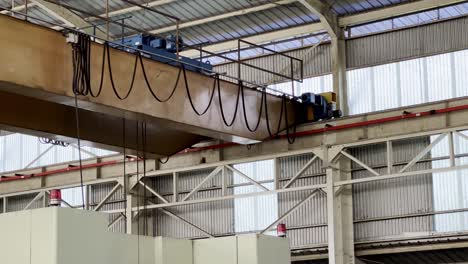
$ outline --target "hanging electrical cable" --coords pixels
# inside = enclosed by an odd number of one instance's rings
[[[216,75],[217,88],[218,92],[218,98],[221,115],[223,122],[227,127],[231,127],[234,123],[236,119],[237,115],[239,102],[241,93],[241,85],[239,82],[238,87],[237,96],[236,100],[234,113],[232,118],[230,122],[227,121],[226,118],[224,111],[223,105],[222,101],[223,102],[221,95],[220,86],[220,80],[219,75]]]
[[[263,111],[265,111],[266,126],[270,137],[279,134],[283,120],[283,115],[287,110],[287,98],[283,94],[279,121],[276,133],[271,130],[270,125],[266,88],[262,87],[260,103],[258,114],[258,118],[253,128],[248,120],[246,101],[245,88],[243,81],[238,80],[237,94],[232,119],[227,120],[221,92],[221,82],[219,73],[213,76],[213,85],[208,104],[201,112],[196,107],[190,89],[188,77],[184,63],[179,63],[179,69],[175,83],[170,93],[166,98],[162,98],[157,95],[150,82],[146,68],[144,63],[142,54],[138,51],[135,55],[135,59],[133,67],[133,71],[129,87],[126,93],[121,95],[116,87],[114,79],[109,43],[105,42],[103,48],[100,83],[99,88],[95,94],[91,88],[91,71],[90,67],[91,49],[91,40],[89,36],[82,34],[78,34],[78,41],[73,46],[73,90],[76,95],[81,95],[85,96],[89,94],[93,97],[97,97],[102,93],[105,70],[105,65],[106,61],[112,89],[116,97],[121,100],[127,99],[133,90],[139,61],[147,88],[153,97],[159,102],[166,102],[173,97],[179,84],[181,76],[183,76],[186,93],[192,108],[196,115],[201,116],[207,113],[213,103],[215,92],[219,93],[218,94],[219,107],[224,125],[230,127],[234,125],[239,111],[239,101],[242,100],[242,105],[245,124],[250,133],[258,130],[263,116]],[[289,134],[289,120],[286,120],[287,134]],[[294,142],[294,139],[290,138],[289,142]]]
[[[143,178],[142,176],[143,182],[143,192],[144,190],[143,197],[143,212],[146,213],[147,207],[147,203],[148,199],[147,196],[147,192],[146,179],[145,181],[146,175],[146,139],[147,141],[146,134],[147,133],[146,126],[146,121],[142,122],[142,141],[143,161]],[[148,217],[144,217],[144,234],[147,235],[148,229]]]
[[[106,42],[105,45],[107,52],[107,59],[109,74],[111,85],[115,95],[116,95],[118,99],[123,100],[127,99],[131,93],[134,87],[136,73],[138,60],[141,55],[139,53],[135,55],[135,59],[132,77],[131,80],[130,86],[125,96],[121,96],[116,89],[113,77],[111,62],[110,54],[110,50],[108,42]]]
[[[70,146],[69,145],[69,143],[57,140],[41,137],[40,136],[39,141],[40,143],[45,144],[49,144],[57,146],[66,147]]]
[[[294,144],[295,140],[296,140],[296,136],[295,136],[297,128],[296,122],[293,123],[293,136],[291,136],[290,131],[289,120],[287,108],[287,99],[285,95],[283,95],[283,98],[282,103],[284,108],[286,127],[286,133],[287,139],[289,144]]]
[[[158,159],[159,163],[163,164],[167,164],[170,158],[169,156],[165,158],[167,159],[164,161],[162,161],[159,157]]]
[[[148,89],[152,95],[157,101],[162,103],[165,102],[169,101],[173,96],[178,86],[180,79],[180,77],[182,72],[182,68],[183,67],[179,66],[179,69],[175,83],[171,92],[168,97],[167,97],[164,99],[159,98],[155,93],[153,90],[153,89],[149,82],[144,64],[143,59],[140,53],[139,52],[139,57],[140,63],[142,70],[143,76]]]
[[[124,192],[125,198],[124,196],[125,203],[124,210],[125,218],[129,217],[128,216],[127,211],[127,207],[128,185],[128,181],[126,173],[126,158],[127,160],[126,153],[126,119],[124,118],[122,118],[122,127],[123,147],[123,184]]]
[[[80,178],[80,184],[82,200],[82,209],[85,210],[85,198],[84,189],[83,170],[82,161],[81,148],[80,129],[78,103],[77,94],[75,94],[75,112],[76,130],[76,134],[78,150],[79,162],[80,172],[79,170]]]
[[[263,111],[264,97],[266,96],[266,92],[264,88],[262,89],[262,93],[259,110],[258,118],[255,126],[253,129],[250,127],[247,115],[245,99],[244,91],[244,87],[242,81],[241,84],[241,95],[242,99],[243,113],[246,126],[250,132],[254,132],[257,131],[261,122],[262,115]]]
[[[91,85],[90,78],[90,71],[91,41],[89,36],[84,34],[77,34],[77,42],[72,45],[73,67],[73,76],[72,87],[74,94],[81,95],[87,95]]]
[[[182,68],[184,80],[186,90],[189,101],[193,110],[196,114],[196,115],[201,116],[205,114],[209,109],[211,107],[216,89],[216,79],[214,79],[213,87],[212,90],[211,94],[207,107],[201,112],[198,111],[195,106],[191,95],[188,83],[185,67],[186,66],[182,65]]]
[[[269,116],[267,96],[264,97],[265,111],[266,127],[270,137],[278,136],[280,132],[282,121],[283,123],[283,120],[284,104],[282,99],[281,103],[281,107],[280,111],[278,124],[276,133],[273,133],[270,126],[270,121]]]
[[[140,210],[140,198],[141,196],[140,185],[139,160],[140,160],[139,153],[139,122],[137,119],[136,126],[136,158],[137,156],[136,167],[137,185],[135,186],[139,189],[137,189],[137,218],[137,264],[141,263],[140,262]]]

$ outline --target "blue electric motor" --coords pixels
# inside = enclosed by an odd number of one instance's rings
[[[305,93],[301,95],[301,100],[303,109],[302,114],[304,122],[312,122],[322,120],[327,120],[333,118],[342,117],[342,112],[336,108],[336,94],[332,92],[329,92],[320,94],[309,93]]]
[[[172,35],[166,39],[160,38],[150,35],[142,34],[126,38],[123,40],[123,44],[127,46],[131,46],[151,53],[156,55],[144,54],[148,57],[156,61],[171,65],[178,66],[178,63],[175,61],[176,57],[177,48],[176,43],[176,36]],[[213,66],[209,62],[207,63],[185,57],[181,57],[180,56],[180,61],[184,63],[186,70],[198,72],[210,72],[213,70]],[[179,52],[183,51],[184,43],[183,39],[179,35]],[[122,47],[116,46],[117,49]],[[131,49],[127,51],[132,52]]]

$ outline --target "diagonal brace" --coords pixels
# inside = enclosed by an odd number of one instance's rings
[[[24,210],[28,210],[34,203],[35,202],[40,199],[40,198],[44,196],[45,193],[43,192],[41,192],[37,194],[23,209]]]
[[[214,238],[214,236],[201,228],[191,223],[185,219],[179,216],[178,216],[171,212],[163,208],[159,208],[163,213],[182,222],[191,227],[199,231],[207,236],[211,238]]]
[[[439,135],[437,138],[414,158],[405,166],[398,172],[401,173],[412,167],[415,164],[423,157],[434,148],[435,144],[436,145],[447,136],[447,133],[446,133]]]
[[[262,234],[263,234],[276,225],[282,221],[294,212],[305,203],[307,202],[314,197],[319,193],[323,191],[322,189],[316,189],[310,193],[307,197],[298,203],[290,209],[275,221],[259,233]]]
[[[318,157],[316,155],[311,159],[297,172],[293,178],[291,178],[283,188],[287,188],[291,186],[305,171],[309,168]]]
[[[215,169],[196,186],[189,194],[182,199],[182,202],[187,200],[197,192],[203,187],[203,185],[214,177],[222,170],[223,166],[219,166]]]
[[[169,201],[168,201],[161,195],[157,192],[147,185],[140,181],[139,182],[140,186],[141,185],[154,195],[164,203],[169,203]]]
[[[110,198],[113,194],[119,190],[122,186],[120,183],[117,183],[114,187],[105,197],[94,209],[94,211],[99,211],[102,207]]]
[[[341,154],[345,156],[356,163],[364,168],[376,176],[380,176],[380,174],[370,167],[363,162],[358,159],[345,151],[341,151]]]
[[[244,178],[258,187],[264,190],[264,191],[268,191],[270,190],[258,182],[253,179],[242,172],[228,165],[226,165],[226,169],[227,168],[236,174]]]

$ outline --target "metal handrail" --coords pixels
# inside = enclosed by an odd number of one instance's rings
[[[238,81],[250,85],[245,87],[253,90],[264,89],[283,95],[290,97],[294,97],[291,94],[271,88],[266,85],[256,83],[240,79],[240,78],[223,73],[217,72],[213,70],[209,70],[204,68],[199,65],[194,64],[176,59],[171,57],[167,57],[163,55],[154,53],[131,46],[128,46],[115,41],[109,41],[106,39],[92,34],[84,33],[74,28],[28,15],[21,12],[14,11],[6,7],[0,6],[0,9],[6,10],[12,13],[23,16],[26,19],[31,19],[62,28],[71,32],[83,34],[87,35],[93,38],[93,39],[111,43],[113,45],[121,47],[127,50],[131,50],[142,53],[166,59],[172,62],[175,62],[201,70],[210,74],[222,76],[226,78]],[[123,26],[138,32],[158,37],[162,37],[161,36],[144,31],[124,24],[117,21],[109,20],[98,15],[91,14],[83,10],[74,8],[67,5],[63,5],[64,7],[77,12],[81,12],[81,13],[119,25]],[[227,57],[219,56],[220,57],[228,60],[255,68],[272,74],[277,74],[275,73],[256,66],[249,65]],[[187,45],[188,47],[197,49],[205,53],[211,54],[214,56],[218,56],[217,54],[207,51],[195,46]],[[49,0],[43,0],[51,3],[55,3]],[[278,95],[272,94],[274,96]]]

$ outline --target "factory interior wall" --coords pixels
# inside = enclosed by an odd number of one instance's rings
[[[458,32],[455,37],[453,29],[466,22],[468,17],[445,22],[350,40],[348,54],[356,54],[348,59],[348,98],[350,113],[357,114],[464,96],[468,96],[468,50],[464,38],[468,35]],[[420,216],[416,217],[399,217],[405,215],[443,210],[467,208],[468,204],[468,183],[464,179],[465,170],[447,174],[421,175],[412,179],[401,179],[358,185],[353,190],[355,207],[354,211],[356,239],[362,241],[392,237],[404,237],[410,233],[463,231],[468,229],[468,215],[464,213]],[[307,193],[296,193],[237,199],[227,201],[181,206],[169,210],[212,234],[221,235],[258,231],[265,227],[303,198]],[[289,229],[288,233],[293,249],[321,245],[327,242],[326,204],[324,195],[317,195],[285,220]],[[17,134],[0,136],[0,172],[21,169],[49,146],[38,143],[38,138]],[[144,232],[178,238],[203,238],[204,234],[156,210],[152,210],[143,221]],[[307,79],[296,85],[296,95],[305,92],[324,92],[333,89],[326,60],[320,60],[321,66],[311,66],[316,71],[306,70]],[[369,146],[364,148],[352,150],[354,155],[377,170],[385,170],[385,155],[382,146]],[[418,141],[403,141],[397,147],[395,162],[406,163],[434,139],[424,138]],[[259,181],[271,181],[271,161],[244,164],[233,164],[238,169]],[[38,166],[78,159],[76,150],[70,146],[66,148],[55,146],[50,152],[33,165]],[[305,154],[297,156],[280,158],[281,177],[288,179],[312,157]],[[412,34],[419,37],[413,46],[400,47],[404,52],[382,51],[376,55],[375,48],[383,42],[403,38],[402,34]],[[201,170],[179,174],[180,198],[199,183],[211,170]],[[318,159],[297,182],[296,186],[325,183],[325,175]],[[148,183],[168,200],[172,200],[172,177],[161,176]],[[91,204],[95,206],[112,188],[112,184],[100,184],[89,189]],[[9,198],[7,211],[20,211],[34,198],[33,194]],[[123,193],[119,191],[105,205],[103,210],[121,209],[125,206]],[[79,188],[71,188],[64,191],[64,198],[79,207],[81,199]],[[219,194],[220,190],[207,188],[193,196],[196,198],[208,198]],[[238,186],[227,190],[229,195],[255,191],[257,187]],[[468,145],[460,138],[456,139],[456,154],[468,153]],[[428,156],[437,157],[448,151],[443,140]],[[417,165],[419,169],[440,167],[439,161],[427,161]],[[245,183],[238,176],[228,173],[228,185]],[[354,167],[353,178],[369,177],[367,172]],[[271,87],[287,92],[291,89],[291,84],[283,83]],[[115,232],[125,232],[125,225],[123,221],[113,227]],[[206,186],[220,186],[219,177],[209,182]],[[324,46],[317,50],[325,58],[329,51]],[[99,156],[112,153],[104,151],[88,149]],[[466,158],[457,158],[457,164],[464,164],[468,162]],[[37,201],[30,208],[43,207],[42,201]],[[434,42],[427,41],[430,35],[438,37]],[[109,215],[109,222],[119,215]],[[264,183],[265,187],[272,188],[272,183]],[[361,52],[367,47],[369,51],[367,55]],[[439,43],[450,40],[445,46]],[[385,218],[385,220],[371,220],[376,218]],[[319,60],[311,55],[310,60]],[[428,30],[423,36],[421,30]],[[400,58],[394,54],[403,54]]]

